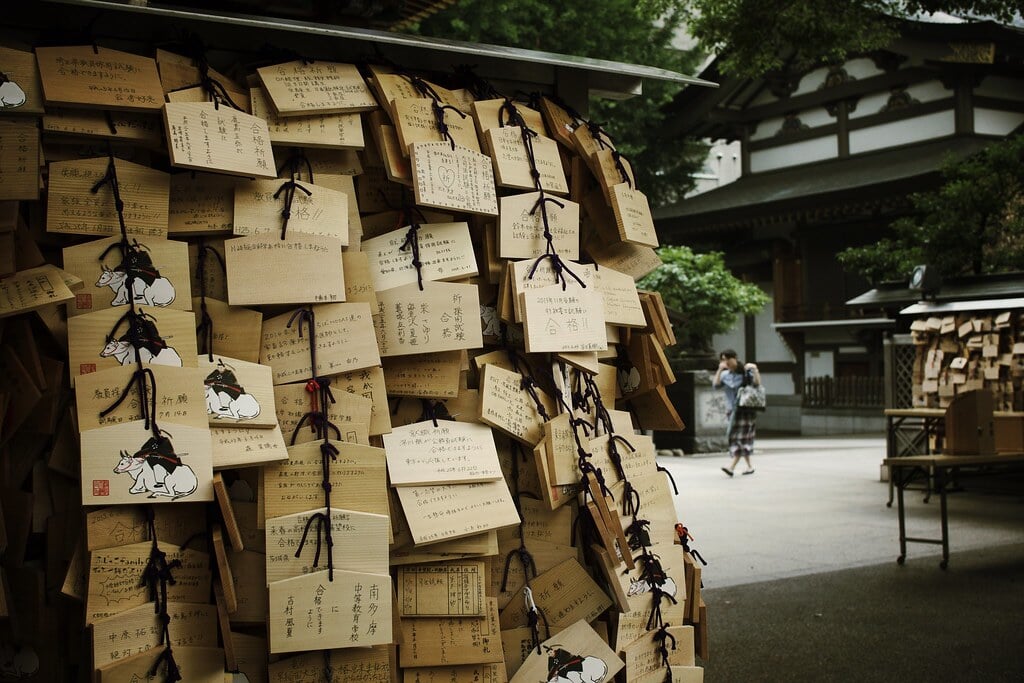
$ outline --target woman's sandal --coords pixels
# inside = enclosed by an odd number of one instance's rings
[[[753,474],[755,471],[754,467],[749,469],[741,473],[744,475],[746,475]]]
[[[722,467],[721,470],[727,474],[728,476],[732,477],[734,476],[734,472],[726,467]]]

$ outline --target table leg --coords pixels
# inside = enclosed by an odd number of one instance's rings
[[[906,557],[906,542],[905,519],[904,496],[904,487],[902,481],[895,481],[898,476],[901,476],[899,472],[900,468],[890,468],[890,480],[895,482],[895,486],[897,497],[899,530],[900,554],[897,559],[897,563],[901,566],[904,562]]]
[[[891,458],[899,455],[896,451],[896,435],[895,431],[902,425],[904,418],[900,418],[896,421],[890,414],[887,418],[887,457]],[[888,498],[886,506],[892,508],[894,493],[893,473],[892,468],[889,468],[888,477]]]
[[[948,522],[946,486],[944,468],[936,468],[935,475],[935,480],[940,496],[940,521],[941,529],[942,559],[939,566],[943,570],[948,567],[949,552],[948,539]]]

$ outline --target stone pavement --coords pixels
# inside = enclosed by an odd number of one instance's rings
[[[704,663],[706,682],[759,681],[1003,681],[1024,681],[1024,589],[1024,489],[1018,479],[1015,497],[990,495],[980,481],[969,480],[966,492],[949,495],[951,557],[948,571],[938,569],[939,546],[909,545],[907,565],[897,566],[898,538],[896,510],[885,506],[889,487],[878,479],[885,442],[880,438],[762,438],[756,444],[753,475],[729,478],[718,469],[729,462],[725,454],[658,458],[673,474],[681,492],[676,505],[709,565],[704,568],[704,597],[709,611],[710,659]],[[925,505],[919,492],[908,493],[908,534],[933,537],[939,534],[937,498]]]
[[[671,472],[678,486],[677,511],[695,539],[692,545],[712,564],[704,572],[705,587],[714,588],[890,562],[894,565],[898,550],[897,508],[887,508],[888,484],[878,481],[885,447],[883,438],[846,437],[758,438],[752,460],[756,473],[746,476],[739,474],[745,466],[742,461],[731,479],[719,469],[731,461],[725,454],[657,458]],[[955,565],[959,551],[1024,541],[1024,508],[1019,497],[970,494],[949,496],[951,566]],[[938,537],[938,498],[924,505],[921,494],[912,491],[906,495],[908,536]],[[940,546],[910,544],[907,557],[939,556]]]

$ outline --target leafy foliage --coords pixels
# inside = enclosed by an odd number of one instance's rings
[[[843,265],[860,273],[872,281],[907,278],[915,264],[928,264],[936,267],[945,276],[988,273],[1024,269],[1024,135],[991,144],[980,152],[963,160],[947,162],[943,170],[943,184],[935,191],[913,194],[910,198],[916,213],[891,224],[892,236],[870,245],[846,249],[837,256]]]
[[[724,333],[734,326],[737,314],[756,314],[768,303],[768,296],[756,285],[740,281],[727,269],[721,252],[695,253],[687,246],[665,246],[657,250],[664,264],[639,281],[638,288],[659,291],[666,306],[682,315],[683,320],[680,324],[683,335],[676,334],[683,347],[694,350],[707,350],[713,335]]]
[[[636,3],[629,0],[564,0],[554,3],[543,0],[463,0],[426,20],[414,29],[424,35],[494,44],[660,67],[687,74],[696,68],[696,56],[670,47],[681,21],[680,0],[646,0]],[[693,185],[692,174],[698,171],[706,154],[706,146],[693,141],[680,139],[654,142],[665,118],[662,108],[681,90],[678,84],[650,81],[645,83],[643,96],[620,102],[596,99],[590,103],[589,118],[603,125],[613,137],[619,150],[632,162],[638,187],[646,193],[653,207],[678,201]]]
[[[991,17],[1008,23],[1021,8],[1018,0],[856,0],[850,2],[837,2],[827,0],[686,0],[689,29],[706,51],[722,54],[722,71],[742,77],[756,77],[789,64],[799,71],[823,62],[841,61],[850,54],[880,49],[891,43],[898,33],[898,20],[922,12],[938,12]]]

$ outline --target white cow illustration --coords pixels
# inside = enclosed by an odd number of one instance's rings
[[[641,579],[631,580],[627,593],[627,597],[632,597],[645,594],[651,591],[652,587],[649,581]],[[675,598],[677,590],[677,586],[674,580],[670,577],[666,577],[659,587],[665,593]]]
[[[545,647],[548,651],[548,674],[547,683],[603,683],[608,673],[608,666],[603,660],[597,657],[586,655],[574,655],[558,646],[551,648]]]
[[[14,81],[4,80],[0,84],[0,109],[9,108],[16,108],[24,105],[27,100],[26,92]]]
[[[133,296],[135,303],[161,307],[165,307],[174,301],[176,294],[175,289],[171,282],[165,277],[159,277],[153,280],[152,284],[147,285],[144,279],[136,277],[133,282]],[[94,286],[100,287],[109,286],[115,293],[115,298],[110,304],[114,306],[123,305],[128,303],[127,273],[120,270],[112,270],[104,266],[101,274]]]
[[[136,362],[136,350],[130,342],[115,339],[108,342],[99,356],[105,358],[113,357],[122,365],[128,365]],[[141,362],[182,367],[182,361],[180,356],[173,347],[167,346],[154,355],[149,349],[142,347],[137,350],[138,356]]]
[[[126,473],[133,478],[134,483],[129,490],[132,494],[150,492],[149,499],[161,496],[171,497],[175,499],[189,495],[197,489],[198,484],[196,476],[189,466],[181,464],[174,467],[174,471],[170,473],[161,465],[154,467],[150,465],[146,458],[136,458],[122,450],[119,462],[112,471],[116,474]]]
[[[218,418],[229,418],[239,420],[256,418],[261,411],[259,404],[252,395],[245,393],[240,394],[237,398],[233,399],[225,392],[218,392],[211,386],[206,386],[206,401],[208,413]]]

